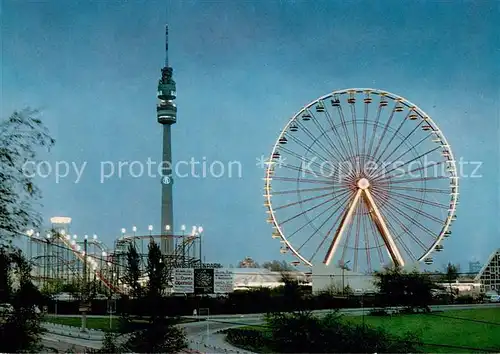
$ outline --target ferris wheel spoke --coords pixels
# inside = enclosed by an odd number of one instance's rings
[[[340,155],[343,157],[343,160],[347,160],[349,153],[348,149],[345,145],[342,138],[341,134],[338,131],[332,117],[329,112],[325,108],[325,114],[327,118],[328,124],[329,122],[330,127],[335,134],[337,139],[338,139],[339,143],[343,150],[343,154]]]
[[[333,181],[329,180],[309,179],[292,177],[285,177],[273,176],[272,178],[273,180],[277,180],[289,182],[299,182],[317,184],[323,184],[332,185],[332,187],[335,183]]]
[[[284,209],[297,205],[302,204],[307,202],[312,201],[334,195],[337,194],[334,192],[329,192],[324,194],[312,197],[307,198],[302,200],[302,199],[298,201],[290,203],[280,206],[273,208],[274,211],[278,211],[279,210]]]
[[[378,162],[379,159],[377,158],[377,154],[381,145],[381,144],[384,139],[387,132],[389,126],[393,119],[394,115],[396,111],[396,107],[398,107],[398,103],[395,103],[395,104],[389,116],[389,118],[384,126],[383,130],[382,131],[382,135],[379,140],[377,144],[376,148],[373,154],[373,155]]]
[[[306,152],[313,152],[315,157],[319,157],[322,161],[327,162],[331,160],[329,159],[328,159],[324,156],[316,151],[316,150],[311,147],[313,146],[307,144],[297,137],[293,135],[290,135],[289,138],[290,139],[302,147]],[[286,150],[286,148],[281,147],[282,150]],[[331,155],[330,154],[327,150],[327,155]]]
[[[330,235],[342,216],[342,214],[339,214],[337,218],[323,238],[321,242],[314,252],[311,257],[311,261],[312,261],[323,245],[329,236]],[[345,199],[341,202],[343,203],[338,203],[339,205],[336,209],[332,214],[333,215],[337,214],[337,213],[345,204],[348,200],[349,199],[349,195],[347,195]]]
[[[337,185],[340,183],[338,182],[340,175],[339,176],[340,170],[334,171],[333,170],[320,172],[313,170],[308,167],[305,169],[301,167],[283,163],[281,166],[282,167],[299,172],[300,173],[307,173],[315,177],[322,176],[320,177],[325,177],[324,173],[322,172],[328,172],[330,173],[326,176],[330,178],[333,185]]]
[[[450,208],[448,204],[443,204],[426,200],[422,198],[418,198],[410,195],[400,193],[392,191],[390,195],[398,196],[402,198],[418,202],[427,205],[433,206],[439,208],[446,209]]]
[[[370,273],[372,272],[370,244],[369,236],[366,223],[367,222],[367,218],[362,218],[362,234],[364,235],[364,239],[367,262],[368,270]],[[361,215],[366,215],[369,211],[366,207],[366,203],[360,203],[361,209],[361,214],[358,216],[360,220],[361,219]]]
[[[391,144],[397,136],[404,125],[407,120],[408,122],[410,114],[412,114],[413,110],[414,109],[410,109],[404,118],[404,119],[401,120],[401,122],[398,127],[393,133],[389,141],[386,145],[384,149],[379,156],[376,161],[379,162],[383,157],[385,153]]]
[[[334,200],[336,198],[337,198],[336,196],[323,202],[319,204],[301,212],[280,223],[280,226],[288,222],[293,220],[302,215],[306,214],[306,213],[311,211],[322,206],[327,203]]]
[[[371,210],[370,216],[371,216],[389,252],[394,263],[399,266],[404,266],[404,261],[388,229],[384,219],[373,198],[369,189],[365,189],[364,192],[365,201]]]
[[[401,221],[395,214],[392,210],[388,210],[386,211],[396,222],[400,226],[404,233],[408,234],[417,245],[425,252],[428,248],[417,236],[413,234],[406,224]]]
[[[332,189],[335,187],[331,186],[327,186],[329,187],[308,188],[300,189],[287,190],[281,191],[273,191],[272,194],[273,195],[296,194],[297,193],[303,194],[301,193],[305,192],[312,192],[326,190]]]
[[[320,168],[321,169],[325,166],[321,164],[320,164],[314,160],[308,162],[304,156],[296,153],[286,148],[284,148],[282,147],[281,149],[288,154],[293,156],[300,160],[301,161],[309,165],[310,166],[316,166]],[[335,171],[328,169],[327,173],[328,172],[334,173]],[[326,160],[321,160],[324,162],[329,162]],[[320,174],[321,175],[322,174],[318,172],[318,174]]]
[[[391,164],[394,164],[394,162],[399,161],[401,160],[403,156],[404,156],[413,150],[416,150],[417,147],[430,137],[430,135],[427,135],[418,142],[414,144],[407,150],[402,154],[392,161]],[[432,152],[440,148],[440,146],[438,146],[438,147],[430,151]],[[397,168],[393,169],[394,170]]]
[[[337,209],[331,214],[334,214],[338,212],[338,211],[342,206],[347,201],[349,197],[349,193],[344,193],[343,198],[343,200],[338,200],[320,213],[313,218],[311,219],[287,237],[288,240],[307,226],[323,215],[337,205],[339,205]]]
[[[382,246],[380,243],[379,237],[377,236],[378,234],[374,223],[372,222],[368,222],[369,226],[370,225],[372,233],[374,236],[374,240],[376,245],[377,251],[381,265],[385,263],[385,258],[382,251]],[[366,208],[368,214],[369,211],[369,210],[370,209]]]
[[[360,150],[359,143],[356,120],[356,110],[355,105],[356,104],[352,103],[350,105],[352,121],[356,148],[356,152],[355,156],[360,156]],[[358,173],[361,171],[357,169],[356,168],[356,172]],[[361,168],[362,167],[358,164],[357,163],[357,167]]]
[[[381,171],[382,173],[382,175],[376,175],[370,177],[374,179],[375,179],[378,177],[383,177],[388,173],[405,166],[423,157],[432,153],[440,148],[441,147],[437,147],[435,148],[430,150],[408,161],[388,171]],[[395,161],[399,161],[397,159],[396,160],[390,163],[389,165],[393,165]]]
[[[413,128],[400,142],[391,152],[385,159],[387,162],[391,156],[404,144],[406,143],[408,139],[412,136],[414,132],[418,130],[419,127],[421,127],[421,122]]]
[[[403,239],[402,235],[398,236],[400,237],[396,237],[395,242],[401,245],[403,249],[410,258],[412,261],[416,261],[416,258],[409,247],[406,244]],[[393,234],[396,235],[397,233],[397,231],[393,226],[388,217],[387,222]],[[390,216],[389,213],[388,216]]]
[[[437,180],[445,179],[449,179],[449,177],[447,176],[436,176],[434,177],[430,177],[412,178],[403,180],[399,180],[388,182],[389,181],[385,182],[384,181],[380,182],[381,185],[394,184],[409,183],[426,181]]]
[[[306,125],[301,122],[296,123],[306,134],[311,140],[313,143],[307,150],[311,150],[312,145],[316,144],[317,145],[330,157],[330,159],[322,158],[326,161],[332,159],[335,160],[335,157],[330,150],[323,145],[323,144],[318,141],[318,138],[315,137],[306,126]]]
[[[284,168],[295,171],[300,172],[298,173],[308,174],[315,177],[320,176],[324,177],[323,176],[323,174],[319,172],[308,168],[306,169],[300,166],[290,165],[292,164],[286,164],[284,163],[280,165],[279,168]]]
[[[434,232],[421,223],[415,218],[409,215],[400,208],[398,206],[394,205],[393,201],[389,201],[386,203],[393,206],[395,211],[409,221],[409,223],[415,225],[421,229],[421,230],[426,232],[428,236],[430,236],[433,240],[434,238]]]
[[[337,147],[318,120],[315,115],[311,112],[310,112],[312,119],[315,124],[317,128],[321,133],[320,137],[316,138],[318,139],[321,137],[325,137],[329,144],[338,156],[343,156],[339,149]],[[325,110],[326,112],[326,107]]]
[[[351,202],[345,212],[338,229],[334,236],[333,240],[328,250],[324,260],[325,265],[329,265],[330,262],[340,241],[346,227],[350,222],[353,213],[359,201],[362,192],[359,188]]]
[[[367,95],[364,100],[364,105],[363,124],[362,145],[361,154],[362,164],[364,167],[365,159],[366,143],[366,139],[368,124],[368,117],[369,105],[371,101],[371,98]]]
[[[390,188],[392,189],[390,190],[404,190],[408,191],[432,193],[446,194],[450,194],[450,190],[438,189],[432,188],[428,188],[408,187],[401,187],[394,186]]]
[[[445,220],[441,220],[438,218],[430,214],[412,206],[400,200],[401,197],[395,195],[393,201],[394,199],[394,202],[399,204],[412,211],[424,217],[437,223],[442,224],[446,221]]]
[[[297,250],[298,252],[311,240],[328,221],[335,215],[336,211],[333,211],[328,218],[326,218],[318,228],[314,228],[315,230]]]
[[[401,178],[409,174],[411,174],[418,171],[425,170],[428,168],[437,166],[442,165],[446,165],[446,162],[444,161],[441,161],[437,162],[419,167],[405,172],[400,174],[389,175],[385,176],[388,179],[392,179]]]
[[[337,106],[337,109],[341,122],[345,135],[345,137],[347,141],[350,154],[350,156],[355,156],[354,150],[349,136],[349,132],[348,131],[346,122],[343,111],[342,106]]]
[[[379,106],[377,112],[375,123],[373,126],[373,128],[370,140],[368,152],[368,155],[371,155],[373,144],[375,138],[376,132],[380,118],[383,107],[381,104],[382,101],[383,103],[384,96],[382,96],[380,97]]]
[[[358,270],[358,255],[359,249],[360,229],[360,218],[358,217],[354,219],[356,219],[356,233],[355,238],[354,255],[353,270],[356,271]],[[358,203],[357,208],[356,207],[358,216],[359,215],[361,211],[361,207],[363,203]],[[352,222],[351,226],[355,224],[353,223]],[[366,249],[366,244],[365,247]]]

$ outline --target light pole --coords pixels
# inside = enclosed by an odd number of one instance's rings
[[[204,230],[202,226],[199,226],[198,228],[199,246],[199,250],[200,266],[203,265],[202,256],[202,234]]]
[[[342,293],[345,298],[345,270],[347,269],[347,265],[350,263],[350,259],[349,261],[341,263],[342,275]]]
[[[184,267],[185,261],[185,233],[186,227],[185,225],[181,225],[182,237],[182,267]]]
[[[82,286],[83,291],[81,305],[82,314],[81,329],[82,332],[86,332],[86,324],[87,300],[87,265],[87,257],[88,235],[85,235],[84,240],[84,254],[83,259],[84,257],[83,268],[83,288]]]

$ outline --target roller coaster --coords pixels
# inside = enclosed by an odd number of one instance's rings
[[[126,272],[128,248],[133,246],[139,256],[141,273],[140,282],[147,281],[146,270],[148,255],[148,245],[153,242],[159,244],[165,239],[173,239],[174,245],[174,254],[163,255],[162,262],[167,263],[169,268],[190,268],[202,266],[201,258],[202,246],[200,233],[193,230],[192,234],[168,235],[123,235],[116,240],[112,249],[99,240],[95,234],[91,237],[86,235],[82,238],[68,233],[67,228],[54,226],[43,233],[29,230],[27,236],[26,253],[33,266],[32,274],[37,286],[43,288],[54,282],[65,283],[79,283],[85,275],[87,280],[100,284],[101,291],[110,294],[125,294],[129,291],[124,279]]]

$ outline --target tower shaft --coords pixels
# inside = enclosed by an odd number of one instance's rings
[[[166,37],[165,46],[166,53],[165,60],[165,65],[161,70],[161,78],[158,83],[157,122],[163,125],[163,143],[162,166],[162,180],[161,217],[160,231],[162,236],[171,236],[174,229],[173,220],[173,183],[174,181],[172,172],[171,125],[176,124],[177,110],[175,103],[176,93],[176,84],[173,78],[173,69],[169,66],[168,59],[168,26],[166,26],[165,33]],[[163,254],[174,254],[174,241],[172,237],[163,237],[160,244],[160,248]]]
[[[167,235],[171,233],[166,230],[165,226],[169,225],[170,230],[173,230],[173,187],[172,182],[173,182],[171,165],[172,163],[171,134],[171,125],[165,124],[163,127],[163,153],[162,157],[164,173],[163,174],[161,209],[161,215],[162,235]],[[163,254],[174,254],[174,243],[172,238],[161,238],[160,248]],[[166,180],[170,178],[170,181]]]

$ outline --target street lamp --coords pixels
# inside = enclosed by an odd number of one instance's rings
[[[151,235],[153,230],[153,225],[148,225],[148,229],[151,237]]]
[[[346,269],[348,269],[347,265],[350,263],[350,260],[346,262],[342,261],[340,264],[340,266],[342,270],[342,293],[344,297],[345,295],[345,275],[344,273]]]

